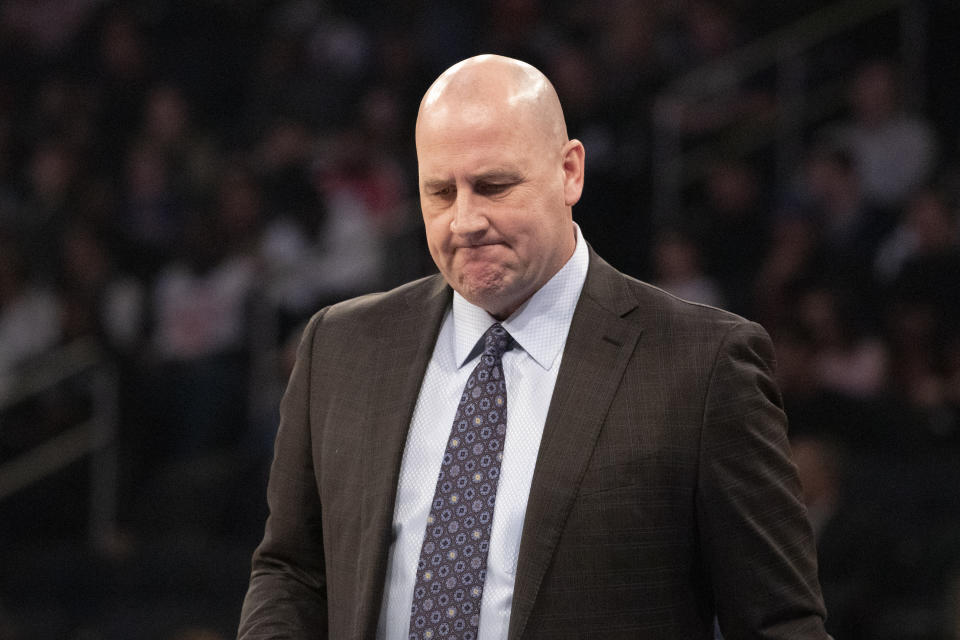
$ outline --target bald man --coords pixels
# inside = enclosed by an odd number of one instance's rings
[[[305,331],[283,403],[268,493],[270,512],[263,541],[256,551],[239,633],[240,638],[528,639],[589,638],[709,639],[717,620],[726,638],[827,638],[812,541],[787,443],[785,419],[773,379],[771,342],[759,326],[722,311],[688,303],[615,271],[590,249],[571,217],[584,183],[584,145],[568,137],[556,91],[540,72],[521,61],[481,55],[447,69],[424,94],[416,125],[420,196],[428,247],[440,273],[390,291],[337,304],[317,312]]]

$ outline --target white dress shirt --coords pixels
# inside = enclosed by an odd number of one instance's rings
[[[501,357],[507,388],[507,429],[493,521],[485,584],[482,599],[478,640],[501,640],[507,637],[520,541],[536,458],[572,317],[588,270],[588,252],[578,227],[575,252],[562,269],[502,324],[514,340],[513,347]],[[447,441],[462,390],[482,351],[474,349],[485,331],[496,319],[455,292],[452,307],[446,314],[422,384],[407,438],[399,477],[393,521],[393,534],[377,637],[381,640],[407,640],[417,566],[429,511]]]

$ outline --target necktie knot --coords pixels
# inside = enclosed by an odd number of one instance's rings
[[[512,339],[509,333],[498,323],[493,323],[484,334],[484,355],[498,358],[502,357],[503,353],[509,349]]]

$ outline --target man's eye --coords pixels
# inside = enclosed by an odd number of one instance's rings
[[[507,183],[483,183],[477,185],[476,190],[479,195],[495,195],[503,193],[508,190],[511,184]]]
[[[452,196],[456,191],[451,187],[441,187],[431,191],[430,195],[434,197],[447,198]]]

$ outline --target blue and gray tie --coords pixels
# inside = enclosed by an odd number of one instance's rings
[[[483,354],[469,378],[461,396],[445,451],[420,553],[410,619],[409,636],[410,640],[433,640],[439,638],[462,640],[476,640],[495,502],[506,431],[507,408],[506,389],[501,358],[513,340],[500,324],[496,322],[485,333]]]

